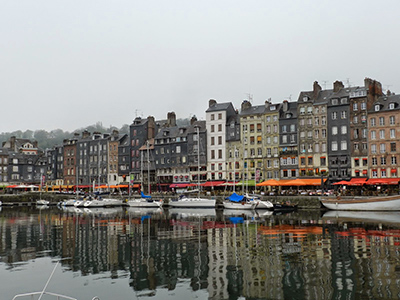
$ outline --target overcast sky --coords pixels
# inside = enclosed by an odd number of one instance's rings
[[[316,79],[322,87],[330,88],[336,79],[353,86],[362,85],[366,76],[382,82],[383,88],[399,93],[400,51],[400,1],[303,1],[201,0],[97,1],[77,0],[60,1],[54,0],[0,0],[0,66],[1,132],[45,129],[49,131],[58,128],[69,131],[101,121],[104,126],[130,124],[135,117],[152,115],[159,119],[165,119],[168,112],[174,111],[179,119],[194,115],[204,120],[209,98],[213,98],[220,102],[233,102],[236,107],[251,93],[254,105],[260,105],[270,97],[274,103],[286,99],[297,100],[300,90],[311,90]]]

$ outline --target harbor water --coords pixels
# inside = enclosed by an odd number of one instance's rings
[[[42,290],[58,260],[60,262],[46,290],[84,300],[98,296],[101,300],[112,299],[351,299],[400,299],[400,212],[341,212],[313,210],[284,213],[273,213],[268,211],[244,212],[208,209],[168,209],[100,208],[96,209],[16,207],[3,207],[0,213],[0,259],[1,299],[12,299],[15,294]]]

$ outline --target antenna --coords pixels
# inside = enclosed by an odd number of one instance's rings
[[[350,78],[347,78],[346,81],[347,87],[351,87],[351,85]]]
[[[322,83],[323,87],[324,85],[324,90],[326,90],[326,88],[328,81],[327,80],[323,80]]]
[[[246,94],[250,103],[252,103],[253,99],[253,95],[249,93]]]
[[[385,85],[386,87],[386,91],[390,89],[389,88],[393,85]]]
[[[290,102],[292,100],[291,96],[292,98],[292,94],[291,94],[287,97],[289,100]],[[271,100],[271,98],[268,99]]]

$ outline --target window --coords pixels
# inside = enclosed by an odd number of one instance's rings
[[[395,116],[390,116],[389,119],[389,124],[391,125],[395,125]]]
[[[211,132],[214,132],[215,130],[215,126],[213,125],[211,125]],[[244,124],[243,126],[245,126]]]
[[[326,138],[326,129],[322,129],[321,131],[322,135],[321,133],[322,137],[322,138]]]
[[[338,130],[337,126],[333,126],[332,129],[332,135],[337,135],[338,131]]]
[[[291,126],[290,124],[290,130],[291,132],[295,132],[296,131],[296,127],[293,123]]]
[[[212,121],[215,119],[214,113],[213,115],[212,113],[210,117]]]
[[[354,129],[354,138],[357,139],[358,139],[359,135],[359,129]]]
[[[347,126],[341,126],[341,134],[347,134]]]
[[[331,102],[332,105],[337,105],[338,103],[338,99],[332,99]]]
[[[341,119],[346,119],[347,117],[347,112],[346,111],[342,111],[341,114]]]
[[[326,125],[326,117],[321,117],[321,125]]]
[[[215,145],[215,137],[211,137],[211,145]]]
[[[386,151],[386,144],[382,143],[381,145],[380,143],[380,153],[385,153]]]
[[[376,126],[376,119],[375,118],[371,118],[370,121],[370,126],[372,127]]]
[[[319,119],[320,118],[316,117],[314,119],[314,124],[317,126],[319,126]]]
[[[390,129],[390,138],[395,138],[395,129]]]
[[[395,108],[395,104],[394,103],[390,103],[389,105],[389,109],[394,109]]]
[[[371,140],[375,140],[376,138],[376,131],[372,130],[374,131],[371,131]]]
[[[211,150],[211,159],[215,159],[215,150]]]
[[[392,165],[396,165],[397,164],[397,160],[396,156],[392,156],[391,159],[391,163]]]
[[[287,143],[287,135],[283,135],[282,138],[282,143]]]
[[[390,142],[390,151],[392,152],[396,152],[396,143],[392,142],[391,144]]]
[[[353,111],[357,111],[358,109],[358,103],[353,103]]]
[[[359,159],[357,158],[355,159],[354,160],[354,164],[357,168],[359,165]]]
[[[222,130],[222,124],[218,124],[218,131],[221,132]]]
[[[358,116],[354,116],[353,119],[353,123],[356,124],[358,123]]]
[[[181,146],[176,146],[176,153],[181,153]]]
[[[340,101],[341,104],[347,104],[347,98],[341,98]]]
[[[332,116],[331,114],[332,118],[332,120],[336,120],[337,118],[337,112],[332,112]]]
[[[322,152],[326,152],[326,143],[322,143],[321,146],[321,150]]]
[[[347,150],[347,141],[341,141],[341,150]]]
[[[219,113],[218,115],[218,119],[221,120],[222,118],[222,113]]]
[[[221,159],[222,159],[222,151],[220,148],[218,151],[218,158]]]
[[[386,165],[386,157],[381,157],[381,165]]]
[[[385,139],[385,130],[381,130],[379,131],[380,139]]]
[[[307,108],[307,112],[308,114],[312,114],[312,107],[310,106],[308,107]]]
[[[325,166],[326,164],[326,158],[325,157],[321,157],[320,160],[320,164],[321,166]]]
[[[377,152],[376,144],[372,144],[371,147],[371,152],[372,154],[376,154]]]
[[[300,133],[300,138],[304,138],[305,137],[305,133],[306,132],[302,131]]]
[[[382,169],[381,172],[381,176],[382,178],[386,177],[386,170]]]
[[[385,122],[384,117],[380,117],[379,120],[379,125],[381,126],[385,125]]]
[[[319,137],[319,130],[314,130],[314,135],[317,140]]]
[[[300,114],[303,115],[305,114],[305,107],[301,107],[300,110]]]
[[[287,125],[283,125],[282,128],[282,132],[287,132]],[[268,129],[268,126],[267,127]]]
[[[218,145],[222,145],[222,136],[218,136]]]
[[[361,110],[366,110],[366,102],[361,102]]]
[[[375,111],[379,111],[380,109],[380,105],[378,104],[374,106]]]
[[[338,146],[336,141],[332,141],[332,145],[331,143],[332,147],[331,145],[332,151],[337,151],[338,147],[337,149]]]
[[[377,165],[377,159],[378,158],[374,157],[372,159],[372,165],[375,166]]]
[[[315,153],[319,153],[319,144],[317,143],[316,142],[315,147],[314,149]]]

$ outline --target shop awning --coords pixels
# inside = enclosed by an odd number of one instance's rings
[[[267,180],[263,182],[256,184],[256,186],[279,186],[280,184],[278,180],[272,179],[268,179],[270,180]]]
[[[395,185],[399,184],[400,178],[372,178],[367,181],[366,184],[371,185]]]
[[[349,185],[349,182],[347,181],[342,181],[344,180],[337,182],[333,183],[333,185]]]
[[[213,187],[221,185],[225,182],[223,181],[208,181],[199,185],[202,185],[200,186],[207,187]]]
[[[349,181],[348,185],[351,186],[360,186],[366,183],[367,179],[368,178],[353,178]]]
[[[321,186],[321,179],[297,179],[293,180],[287,180],[286,182],[282,182],[281,185],[284,186]],[[328,179],[324,178],[323,181],[324,182]]]
[[[256,186],[256,182],[253,178],[252,180],[246,180],[238,182],[236,185],[239,186],[245,185],[246,186]]]

